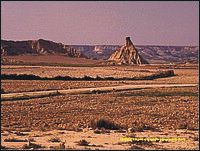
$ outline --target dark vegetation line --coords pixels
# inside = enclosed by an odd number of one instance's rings
[[[21,75],[13,74],[1,74],[1,79],[4,80],[55,80],[72,81],[94,81],[109,80],[113,81],[124,80],[153,80],[159,78],[163,78],[168,77],[175,76],[174,71],[172,70],[167,70],[169,71],[165,71],[148,76],[140,77],[127,78],[127,77],[120,78],[110,77],[102,77],[98,76],[94,77],[86,76],[78,78],[80,77],[76,77],[65,76],[47,77],[41,77],[36,75],[28,74],[19,74]]]

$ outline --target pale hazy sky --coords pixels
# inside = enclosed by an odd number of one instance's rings
[[[4,1],[1,4],[1,39],[12,40],[35,40],[41,38],[67,44],[118,44],[120,45],[124,43],[126,36],[130,36],[134,44],[139,45],[199,45],[199,1],[187,1],[183,2],[179,1],[173,2],[165,1],[167,2],[157,1],[119,1],[95,1],[91,2],[77,1],[76,2],[70,1],[26,1],[27,2],[20,1],[16,2],[12,1],[8,2]]]

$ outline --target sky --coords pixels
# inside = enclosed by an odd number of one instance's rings
[[[125,43],[125,37],[130,36],[135,45],[160,45],[183,46],[199,46],[199,1],[177,1],[173,2],[167,1],[89,1],[41,1],[1,1],[1,39],[8,40],[14,40],[18,41],[23,40],[31,40],[44,39],[71,45],[76,45],[80,44],[87,45],[100,45],[104,44],[109,45],[121,45]]]

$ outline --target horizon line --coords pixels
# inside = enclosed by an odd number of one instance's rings
[[[0,40],[11,41],[19,42],[22,41],[36,41],[41,39],[42,40],[51,41],[55,43],[61,43],[65,45],[78,46],[84,46],[82,45],[87,46],[99,46],[103,45],[110,46],[121,46],[125,44],[66,44],[63,42],[59,42],[47,39],[40,38],[38,39],[34,39],[18,40],[6,39],[2,39]],[[161,44],[135,44],[134,42],[132,43],[136,46],[178,46],[176,47],[180,46],[184,47],[182,46],[189,47],[187,46],[195,47],[199,47],[199,45],[175,45],[165,44],[167,45]]]

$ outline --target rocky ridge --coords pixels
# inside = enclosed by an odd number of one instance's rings
[[[65,45],[61,43],[54,43],[56,42],[40,39],[38,40],[19,41],[11,41],[1,40],[1,55],[6,56],[18,55],[31,54],[43,55],[50,54],[60,54],[65,55],[71,57],[84,57],[82,53],[78,51],[74,48],[67,45]]]

